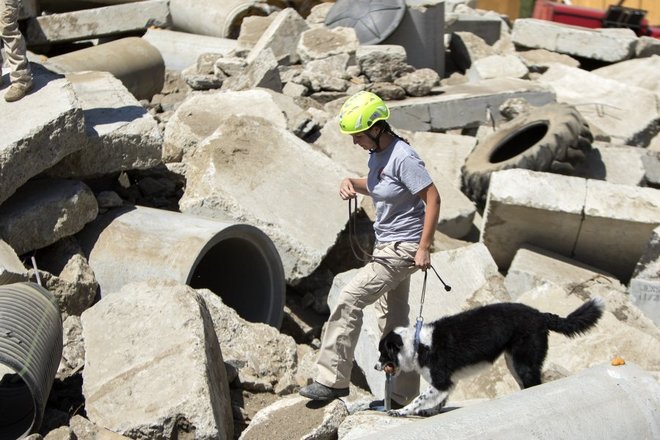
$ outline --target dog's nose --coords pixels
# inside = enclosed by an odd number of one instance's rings
[[[378,371],[382,371],[383,368],[381,364],[379,363],[378,363],[374,365],[374,369]]]

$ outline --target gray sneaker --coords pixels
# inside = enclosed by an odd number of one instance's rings
[[[347,396],[349,393],[349,388],[334,388],[328,387],[317,382],[311,384],[299,390],[299,394],[307,398],[318,401],[322,401],[331,400],[341,397]]]
[[[5,94],[4,99],[8,102],[13,102],[17,101],[21,99],[31,90],[33,86],[32,82],[24,85],[22,84],[12,84]]]

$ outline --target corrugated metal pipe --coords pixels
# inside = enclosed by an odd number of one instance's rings
[[[22,282],[0,286],[0,440],[16,440],[37,431],[41,424],[45,408],[61,357],[63,348],[63,334],[61,317],[56,298],[49,291],[37,284],[29,282]]]
[[[193,215],[138,206],[126,206],[99,216],[95,221],[88,224],[77,236],[99,284],[101,297],[111,294],[130,282],[144,281],[152,278],[174,280],[192,287],[209,289],[218,295],[243,318],[249,321],[267,323],[279,329],[283,318],[286,290],[286,284],[281,259],[275,246],[269,237],[257,227],[245,224],[233,224]]]

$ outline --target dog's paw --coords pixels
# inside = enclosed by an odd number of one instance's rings
[[[407,414],[401,410],[388,410],[387,413],[389,416],[396,417],[405,417]]]

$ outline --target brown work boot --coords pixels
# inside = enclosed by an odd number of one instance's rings
[[[26,84],[12,84],[5,94],[4,99],[8,102],[13,102],[17,101],[21,99],[31,90],[33,86],[32,82]]]

